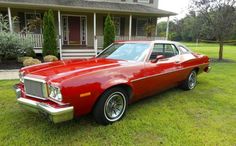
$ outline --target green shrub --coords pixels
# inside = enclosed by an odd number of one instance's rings
[[[48,55],[44,57],[44,62],[49,62],[58,61],[58,58],[56,56],[50,55]]]
[[[43,35],[44,39],[43,46],[43,56],[50,55],[52,55],[57,56],[58,54],[56,33],[55,31],[56,27],[55,29],[54,15],[52,10],[47,11],[49,12],[45,12],[43,19]]]
[[[34,57],[32,58],[36,57],[36,54],[34,50],[32,49],[34,48],[30,48],[26,49],[26,50],[24,54],[24,56],[25,56]]]
[[[42,62],[40,60],[36,59],[28,58],[30,59],[26,59],[23,63],[23,66],[28,66],[40,64]]]
[[[111,18],[109,14],[106,18],[105,22],[104,31],[104,43],[103,47],[104,49],[114,42],[115,40],[115,27],[114,23]]]
[[[32,52],[34,52],[32,48],[33,48],[33,44],[30,40],[29,38],[22,38],[17,34],[16,33],[0,32],[0,61],[2,58],[6,59],[10,57],[12,58],[12,57],[16,58],[20,56],[25,56],[29,51],[33,54]]]

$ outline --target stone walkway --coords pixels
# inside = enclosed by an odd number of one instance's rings
[[[0,70],[0,80],[6,80],[19,79],[19,75],[18,71],[20,70]]]

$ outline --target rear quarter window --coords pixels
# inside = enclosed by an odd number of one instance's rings
[[[183,46],[178,46],[179,50],[184,54],[187,54],[192,52],[187,48]]]

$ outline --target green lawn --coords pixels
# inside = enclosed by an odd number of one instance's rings
[[[16,101],[14,93],[11,88],[16,81],[0,81],[0,145],[66,145],[185,145],[189,146],[196,145],[203,145],[236,146],[236,63],[216,63],[212,64],[213,68],[211,73],[207,74],[205,73],[199,76],[199,83],[195,90],[189,91],[183,91],[177,88],[170,90],[166,92],[130,105],[127,114],[124,119],[119,122],[109,126],[104,127],[99,125],[94,122],[91,116],[87,116],[79,119],[56,125],[50,123],[43,117],[39,115],[31,113],[19,107]],[[194,43],[186,45],[189,46],[195,51],[210,55],[210,56],[216,58],[218,45],[200,44],[196,50]],[[225,56],[227,59],[236,60],[236,46],[225,46]]]
[[[190,43],[183,43],[187,46],[193,50],[193,51],[201,53],[206,54],[213,58],[218,58],[219,45],[217,44],[212,44],[202,43],[198,44]],[[229,45],[225,45],[224,48],[224,55],[223,55],[225,59],[228,59],[236,61],[236,46]]]

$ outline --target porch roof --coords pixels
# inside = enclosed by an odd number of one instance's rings
[[[9,6],[19,8],[28,8],[26,7],[35,8],[48,8],[60,10],[73,11],[79,10],[82,11],[89,11],[93,10],[95,12],[108,13],[106,12],[121,13],[125,13],[141,15],[149,15],[161,17],[165,17],[173,15],[176,15],[176,13],[154,8],[152,7],[139,4],[135,4],[118,2],[117,3],[111,2],[100,2],[96,1],[76,0],[0,0],[0,4],[3,6]]]

